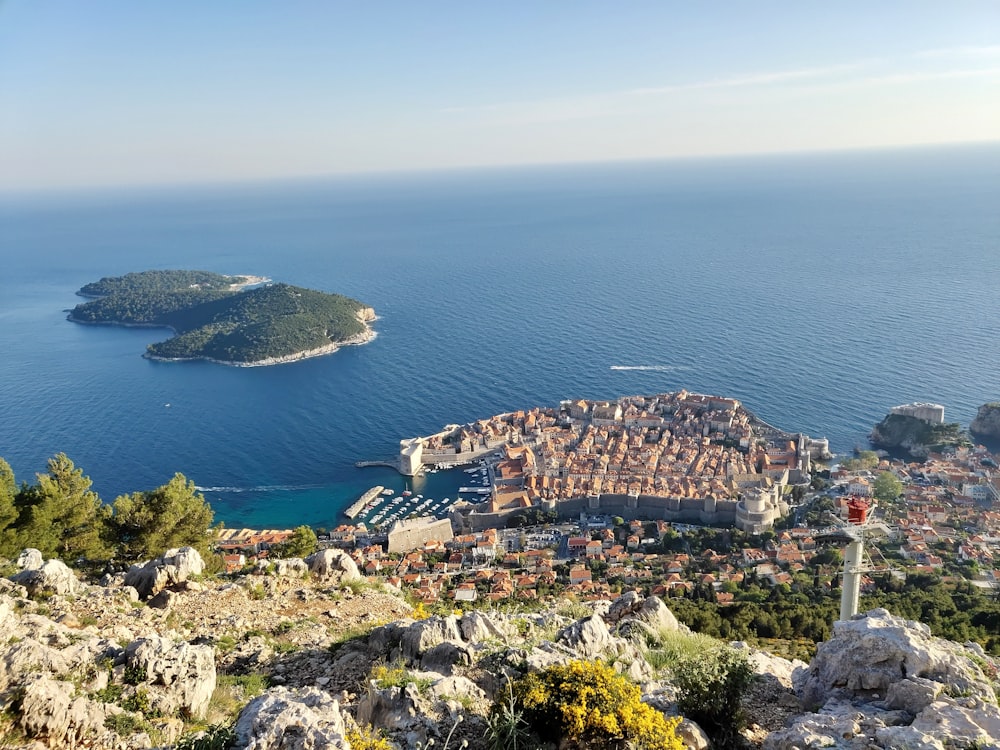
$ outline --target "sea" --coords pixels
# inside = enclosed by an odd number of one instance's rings
[[[451,499],[470,476],[456,469],[409,480],[386,468],[356,468],[355,461],[392,458],[401,440],[499,413],[580,398],[602,399],[683,389],[738,398],[761,418],[779,427],[829,439],[837,453],[865,447],[868,431],[893,405],[915,401],[942,403],[948,420],[968,425],[980,404],[1000,397],[1000,144],[810,154],[402,173],[246,184],[0,194],[0,451],[21,481],[33,482],[50,456],[63,451],[90,477],[102,500],[159,486],[180,471],[200,488],[226,527],[280,528],[306,523],[326,529],[343,522],[342,511],[372,485]],[[146,344],[169,336],[166,330],[81,326],[65,320],[82,284],[140,270],[177,268],[254,275],[354,297],[376,308],[376,338],[371,343],[296,363],[254,368],[143,359]]]

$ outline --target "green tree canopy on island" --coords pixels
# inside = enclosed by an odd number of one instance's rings
[[[172,548],[190,546],[199,550],[203,555],[207,554],[211,540],[210,530],[214,513],[202,494],[198,493],[194,484],[178,472],[167,484],[150,491],[136,492],[118,497],[112,505],[112,512],[107,525],[109,539],[121,557],[127,560],[143,560],[155,557]]]
[[[38,548],[45,557],[58,557],[70,563],[81,557],[90,560],[105,559],[108,551],[103,538],[104,524],[108,515],[108,509],[90,489],[92,482],[63,452],[48,460],[48,474],[37,474],[38,484],[23,486],[14,499],[19,516],[13,526],[14,535],[11,541],[15,546]]]
[[[196,271],[147,271],[114,278],[106,278],[82,288],[79,294],[98,297],[76,306],[69,314],[69,319],[80,323],[137,325],[170,327],[176,335],[165,341],[147,346],[147,356],[178,360],[204,358],[233,363],[251,363],[292,356],[342,343],[362,341],[367,330],[368,309],[359,301],[337,294],[331,294],[281,283],[237,291],[230,286],[245,277],[228,277]]]

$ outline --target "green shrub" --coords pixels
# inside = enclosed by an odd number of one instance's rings
[[[160,715],[159,711],[153,707],[148,693],[144,687],[138,686],[132,694],[121,701],[121,705],[126,711],[130,711],[141,714],[148,717],[155,717]]]
[[[746,718],[742,706],[742,699],[754,679],[753,669],[744,653],[727,647],[722,647],[696,655],[684,655],[673,668],[673,682],[679,690],[678,708],[683,715],[697,723],[708,734],[716,748],[736,747],[739,743],[739,732],[746,726]]]
[[[137,685],[147,680],[147,672],[144,666],[126,666],[124,670],[123,677],[124,683],[130,685]]]
[[[259,584],[252,584],[247,586],[247,592],[249,599],[258,601],[267,598],[267,593],[263,585],[258,583]]]
[[[224,750],[231,746],[235,737],[232,727],[224,724],[215,724],[203,731],[182,737],[175,746],[175,750]]]
[[[118,703],[121,697],[123,690],[123,686],[115,683],[109,683],[106,687],[99,690],[94,693],[94,698],[99,701],[105,703]]]
[[[639,750],[683,750],[684,744],[675,732],[680,718],[665,718],[662,713],[642,702],[640,689],[610,666],[600,661],[572,661],[564,665],[556,665],[536,673],[531,673],[517,680],[512,687],[513,701],[500,700],[491,711],[489,723],[512,735],[519,736],[518,728],[522,719],[541,740],[558,744],[564,738],[583,743],[592,748],[619,747],[624,743]]]
[[[230,633],[217,637],[215,644],[220,653],[227,654],[234,650],[237,644],[236,640]]]
[[[112,730],[120,736],[125,737],[147,730],[150,726],[139,717],[133,714],[123,713],[106,717],[104,723],[105,727]]]

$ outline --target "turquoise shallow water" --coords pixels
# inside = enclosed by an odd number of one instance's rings
[[[159,485],[179,470],[201,486],[226,525],[332,524],[348,504],[374,483],[404,489],[403,480],[388,469],[355,469],[355,460],[390,456],[401,439],[500,412],[577,397],[601,398],[682,388],[735,396],[772,424],[830,438],[835,450],[851,450],[891,405],[920,399],[945,403],[948,417],[968,424],[980,403],[1000,397],[1000,347],[997,342],[1000,278],[1000,146],[843,154],[455,172],[226,187],[0,197],[0,451],[21,479],[31,479],[53,452],[64,451],[89,474],[102,498]],[[77,288],[100,277],[150,268],[199,268],[228,273],[251,273],[357,297],[376,308],[378,337],[370,344],[300,363],[253,369],[146,361],[139,355],[160,331],[77,326],[64,320]],[[451,495],[466,477],[452,471],[428,476],[419,491],[430,497]]]

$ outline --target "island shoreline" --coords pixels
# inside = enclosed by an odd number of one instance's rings
[[[377,332],[369,326],[363,334],[338,342],[332,342],[328,345],[283,356],[248,362],[220,360],[208,357],[174,358],[161,357],[147,352],[142,355],[146,360],[164,362],[187,362],[202,361],[234,367],[246,368],[255,367],[262,367],[290,363],[322,356],[334,353],[344,346],[359,346],[369,343],[377,337]]]

